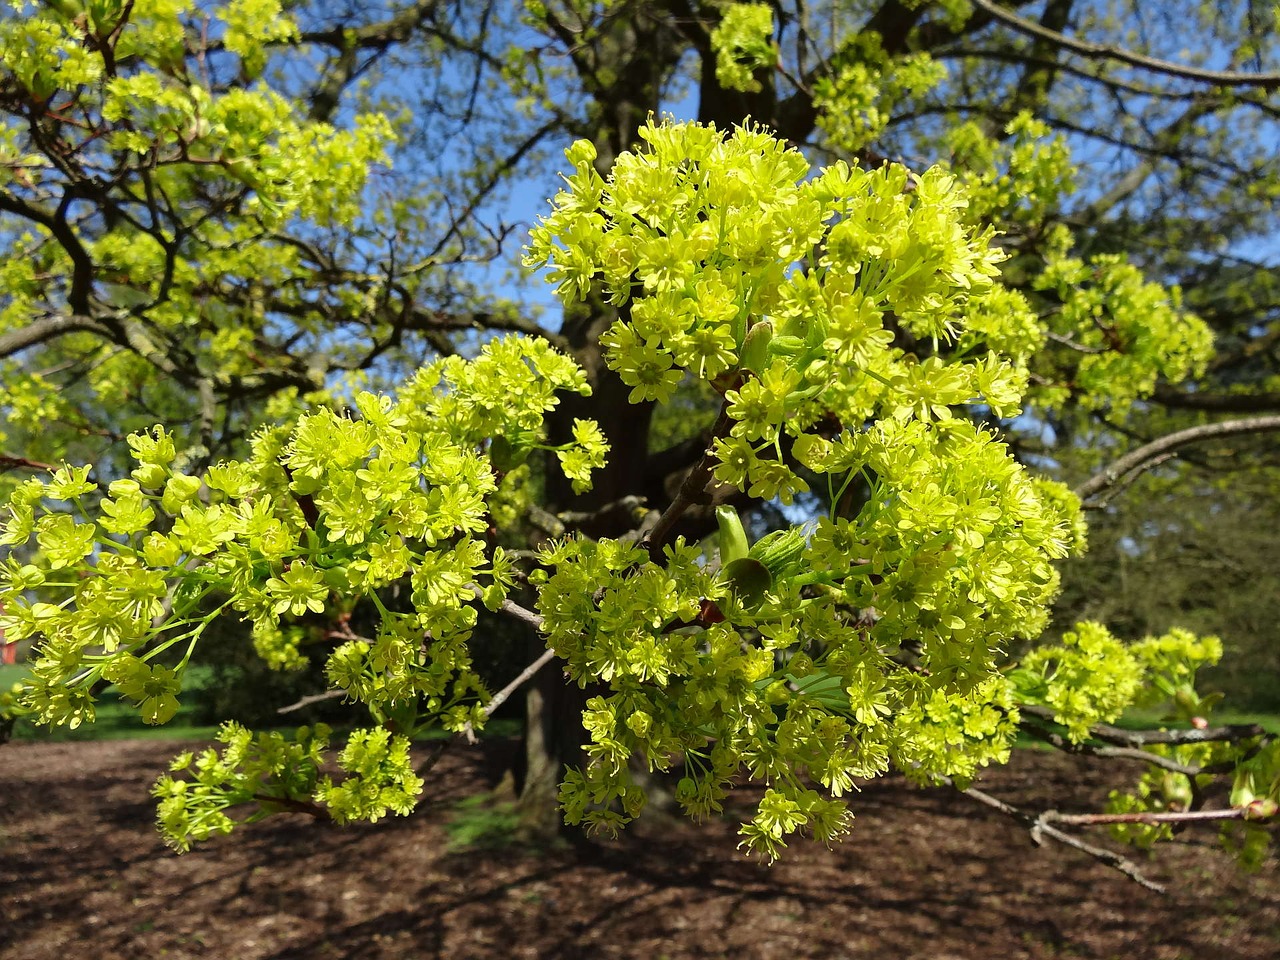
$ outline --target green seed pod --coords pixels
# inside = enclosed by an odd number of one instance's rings
[[[805,341],[795,335],[777,335],[772,338],[769,348],[771,354],[777,356],[797,356],[806,349]]]
[[[516,431],[511,437],[501,435],[491,438],[489,452],[490,461],[494,468],[502,472],[509,472],[524,463],[535,448],[537,438],[535,433],[527,431]]]

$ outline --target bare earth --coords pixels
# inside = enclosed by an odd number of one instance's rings
[[[769,869],[737,854],[734,820],[695,825],[658,818],[593,851],[449,850],[442,821],[457,801],[487,786],[480,752],[455,746],[431,773],[424,807],[412,818],[343,830],[301,818],[270,820],[179,858],[166,849],[154,831],[148,785],[180,747],[170,742],[108,742],[0,746],[0,959],[11,960],[214,958],[225,960],[356,958],[653,958],[866,958],[938,960],[1071,957],[1170,960],[1273,960],[1280,955],[1280,871],[1274,859],[1258,875],[1244,876],[1216,848],[1212,828],[1189,836],[1151,860],[1136,854],[1150,877],[1171,887],[1161,898],[1071,849],[1032,846],[1024,828],[964,798],[945,791],[918,791],[893,778],[869,787],[856,799],[855,833],[834,851],[795,842],[784,861]],[[990,774],[982,786],[1014,804],[1055,800],[1061,809],[1097,809],[1108,787],[1097,771],[1074,758],[1023,752],[1011,768]]]

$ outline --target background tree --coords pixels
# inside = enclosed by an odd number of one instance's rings
[[[120,537],[154,536],[147,569],[188,571],[138,585],[143,600],[119,639],[91,632],[106,658],[86,674],[57,645],[57,616],[29,599],[62,583],[29,572],[88,564],[67,514],[22,520],[51,489],[25,482],[11,490],[10,630],[43,638],[49,680],[30,701],[48,719],[73,720],[87,712],[92,681],[113,680],[157,720],[170,708],[177,677],[155,673],[222,601],[251,616],[259,652],[283,667],[299,662],[302,616],[323,612],[331,682],[373,706],[380,733],[358,735],[343,757],[357,782],[379,749],[397,808],[412,784],[387,736],[443,711],[453,727],[481,723],[461,593],[433,594],[420,567],[409,592],[395,589],[401,557],[366,558],[386,520],[372,491],[397,482],[358,451],[403,429],[431,433],[403,405],[435,410],[461,452],[432,483],[434,517],[396,515],[427,548],[461,535],[446,582],[474,574],[496,608],[516,577],[499,545],[520,551],[572,531],[602,542],[640,538],[656,566],[675,534],[694,540],[716,529],[715,502],[751,507],[779,496],[838,525],[877,514],[900,461],[859,448],[833,460],[825,443],[912,422],[922,464],[948,422],[998,425],[1023,461],[1083,479],[1140,439],[1233,414],[1247,432],[1274,430],[1275,289],[1266,246],[1276,212],[1274,12],[1251,3],[1179,9],[1085,3],[585,3],[357,5],[233,2],[222,5],[94,2],[23,6],[3,22],[5,298],[0,333],[6,388],[5,464],[90,461],[100,486],[134,473],[104,504]],[[948,695],[1002,697],[984,684],[1001,645],[1040,633],[1055,575],[1037,566],[1075,539],[1070,495],[1040,483],[1030,495],[1053,534],[989,580],[1010,580],[1019,610],[1004,624],[990,595],[986,631],[940,622],[927,565],[843,555],[871,563],[828,627],[874,636],[875,657],[800,671],[808,640],[776,641],[778,715],[802,717],[801,700],[870,728],[924,707],[902,677],[953,677]],[[665,224],[654,237],[623,228],[664,193],[636,171],[683,183],[700,168],[692,127],[635,152],[645,120],[667,106],[725,130],[749,117],[822,163],[845,157],[883,173],[796,191],[800,160],[745,132],[724,161],[754,193],[762,236],[735,266],[706,262]],[[1078,631],[1019,675],[1018,696],[1053,706],[1076,738],[1118,706],[1054,700],[1053,677],[1099,682],[1098,664],[1183,685],[1213,650],[1179,636],[1134,658],[1097,631]],[[555,646],[582,690],[544,669],[530,698],[526,799],[540,811],[581,747],[583,704],[637,694],[575,661],[568,632]],[[518,251],[519,177],[550,183],[549,152],[575,139],[572,188],[532,246],[531,262],[551,265],[566,307],[547,321],[532,287],[494,281]],[[838,724],[794,755],[746,764],[787,786],[746,835],[762,849],[806,820],[834,831],[840,812],[776,773],[853,746]],[[361,629],[399,623],[437,608],[424,680],[387,692],[398,652],[360,660]],[[710,638],[727,605],[760,650],[773,627],[752,607],[746,567],[687,587],[710,605],[668,621]],[[607,729],[617,701],[586,712],[596,772],[603,754],[687,752],[693,743]],[[722,326],[664,329],[674,277],[705,283],[697,311],[725,310]],[[676,790],[688,810],[707,808],[743,755],[730,751]],[[560,794],[610,799],[632,813],[641,795],[619,772]],[[867,302],[866,332],[832,313],[839,263],[862,277],[839,295]],[[795,536],[770,543],[765,593],[794,579]],[[563,546],[543,555],[542,617],[561,569],[598,563]],[[183,517],[273,504],[251,532]],[[538,334],[574,359],[578,373],[538,346],[479,346],[504,333]],[[882,762],[874,736],[836,767],[874,772]],[[53,497],[96,498],[79,472],[59,474]],[[231,761],[209,774],[214,806],[230,778],[251,777]],[[707,188],[704,215],[740,208],[744,198]],[[518,374],[537,383],[521,401],[497,388]],[[619,575],[642,560],[621,547],[605,567]],[[364,435],[321,412],[356,407]],[[920,171],[938,159],[950,170],[912,180],[886,158]],[[1182,50],[1189,19],[1207,40],[1190,59]],[[372,397],[413,375],[394,409]],[[318,453],[351,443],[333,478]],[[607,802],[580,815],[606,826],[619,816]],[[803,317],[821,299],[830,337]],[[506,600],[508,610],[556,636],[552,625]],[[976,463],[987,434],[959,433]],[[320,738],[296,747],[295,766],[320,751]],[[302,773],[285,806],[317,787]],[[304,541],[322,530],[348,554]],[[344,804],[328,794],[340,817],[378,810]],[[759,172],[771,157],[793,186]],[[776,440],[762,460],[743,441]],[[27,532],[43,553],[25,568]],[[144,659],[115,662],[114,643]],[[415,374],[430,356],[457,358]],[[997,497],[1002,518],[1023,516]]]

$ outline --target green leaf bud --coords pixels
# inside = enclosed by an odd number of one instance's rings
[[[716,508],[716,513],[719,530],[719,540],[721,563],[726,566],[734,561],[748,556],[749,546],[744,528],[736,509],[730,505],[721,505]]]
[[[761,563],[768,571],[775,581],[795,571],[806,548],[806,535],[802,527],[793,527],[768,534],[751,547],[749,557]]]
[[[758,374],[763,372],[769,363],[770,347],[773,337],[773,326],[770,320],[759,320],[747,331],[740,353],[740,369],[749,370]]]

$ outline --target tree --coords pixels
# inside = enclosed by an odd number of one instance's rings
[[[1060,559],[1084,545],[1080,497],[1043,473],[1097,429],[1096,477],[1078,485],[1089,505],[1151,463],[1146,449],[1121,457],[1123,430],[1159,409],[1250,412],[1217,432],[1274,431],[1275,283],[1244,244],[1273,230],[1277,190],[1272,10],[1193,11],[1211,36],[1196,62],[1163,54],[1175,22],[1136,6],[937,4],[554,3],[359,6],[242,0],[200,7],[177,0],[64,2],[15,6],[0,28],[0,209],[10,252],[3,265],[4,465],[38,474],[9,482],[0,627],[37,645],[31,680],[10,708],[51,724],[88,722],[101,686],[114,683],[150,723],[166,721],[214,623],[247,622],[260,655],[284,669],[323,656],[330,684],[373,718],[346,738],[337,780],[320,771],[332,732],[317,725],[289,738],[225,727],[222,750],[184,757],[159,785],[161,827],[177,848],[281,809],[351,820],[409,811],[422,781],[412,766],[411,737],[431,724],[470,734],[521,685],[530,686],[524,795],[532,817],[555,795],[569,823],[616,830],[646,803],[645,769],[672,772],[678,805],[703,816],[746,774],[768,784],[743,845],[771,858],[795,831],[830,840],[847,829],[851,781],[897,768],[919,781],[967,784],[983,764],[1005,761],[1019,728],[1066,749],[1144,757],[1153,772],[1095,819],[1149,842],[1185,820],[1218,819],[1255,859],[1280,795],[1280,748],[1257,727],[1212,727],[1194,676],[1221,653],[1218,640],[1177,630],[1129,645],[1087,622],[1013,663],[1007,651],[1045,631]],[[568,178],[522,249],[563,301],[559,323],[541,323],[533,294],[484,292],[515,246],[502,193],[567,139]],[[481,607],[526,625],[529,667],[496,683],[476,672]],[[1135,703],[1164,704],[1191,729],[1128,734],[1106,725]],[[1048,823],[1036,827],[1135,873],[1134,866]],[[653,119],[696,95],[696,120]],[[779,529],[749,536],[765,506]]]

